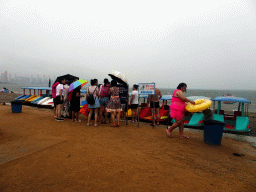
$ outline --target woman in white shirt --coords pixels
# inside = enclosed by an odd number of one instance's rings
[[[139,102],[139,97],[137,89],[138,89],[138,85],[133,85],[133,90],[130,102],[132,113],[132,118],[131,122],[134,123],[136,121],[137,117],[137,110]]]
[[[61,112],[64,99],[63,83],[64,85],[65,83],[65,79],[61,79],[61,80],[60,84],[57,85],[56,90],[56,112],[57,116],[56,120],[58,121],[62,121],[65,120],[61,118]]]

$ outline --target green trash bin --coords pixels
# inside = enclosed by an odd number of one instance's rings
[[[20,101],[11,101],[12,114],[13,113],[21,113],[22,111],[22,103],[24,102]]]
[[[222,137],[224,128],[225,127],[225,123],[220,121],[212,120],[205,120],[204,123],[204,142],[208,144],[219,145],[221,144]]]

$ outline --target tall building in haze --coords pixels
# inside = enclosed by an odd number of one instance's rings
[[[6,82],[4,83],[8,82],[8,80],[7,71],[4,71],[3,78],[3,82]]]

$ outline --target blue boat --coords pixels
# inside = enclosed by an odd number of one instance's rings
[[[22,87],[23,91],[23,95],[20,96],[15,99],[17,101],[23,101],[23,104],[28,105],[30,105],[40,107],[53,108],[54,106],[53,101],[52,103],[52,98],[50,93],[52,89],[51,87]],[[29,101],[30,102],[25,102],[25,100],[33,96],[33,97],[37,97],[36,93],[37,91],[39,96],[33,100]],[[85,94],[86,92],[86,90],[81,90],[81,93]],[[30,91],[28,95],[26,95],[26,90]],[[46,94],[41,93],[44,91],[46,91]],[[33,95],[32,93],[33,91]],[[48,100],[48,104],[47,102]]]
[[[252,103],[248,100],[244,98],[238,97],[229,97],[221,96],[219,97],[215,97],[213,100],[213,109],[215,114],[213,114],[213,120],[216,120],[221,121],[226,123],[225,126],[224,130],[226,131],[235,132],[250,132],[249,125],[248,110],[249,104]],[[221,103],[227,102],[232,103],[238,103],[238,109],[231,114],[227,114],[221,107],[222,107]],[[218,105],[217,110],[215,110],[215,104],[217,101]]]

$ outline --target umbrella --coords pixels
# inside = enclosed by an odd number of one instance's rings
[[[124,75],[125,74],[120,73],[122,72],[117,71],[113,71],[111,74],[107,74],[114,80],[115,80],[119,83],[126,85],[128,85],[128,82]]]
[[[69,92],[73,91],[73,90],[79,86],[83,87],[87,82],[88,81],[84,80],[80,79],[81,80],[78,80],[70,84],[69,88]]]
[[[67,84],[70,85],[75,79],[79,79],[80,78],[69,74],[68,74],[61,76],[57,77],[57,78],[54,83],[59,82],[60,82],[61,79],[65,79]]]

